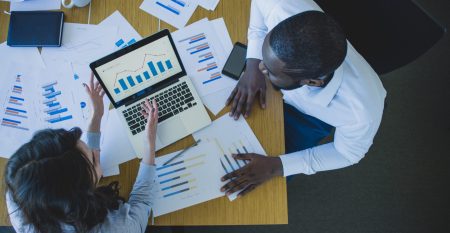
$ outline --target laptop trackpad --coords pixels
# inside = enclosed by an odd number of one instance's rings
[[[184,125],[180,118],[176,117],[167,120],[158,126],[157,130],[159,139],[160,139],[163,145],[166,145],[174,142],[180,139],[180,137],[184,135],[187,131],[187,130]]]

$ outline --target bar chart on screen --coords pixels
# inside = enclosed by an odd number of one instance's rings
[[[148,58],[157,57],[164,57],[166,54],[157,55],[149,54],[145,54],[144,58],[142,62],[142,66],[135,70],[126,70],[120,71],[116,73],[116,78],[114,86],[114,93],[119,94],[141,84],[142,83],[149,81],[152,79],[157,79],[164,74],[169,73],[173,67],[172,63],[170,59],[155,61]],[[128,75],[125,78],[124,74]]]
[[[197,204],[224,195],[220,191],[220,182],[218,182],[220,171],[220,165],[216,157],[219,152],[209,143],[200,143],[200,144],[187,150],[184,154],[167,165],[162,165],[167,161],[179,152],[177,152],[156,158],[157,167],[156,172],[157,201],[155,201],[154,212],[155,216],[159,216],[173,211]],[[207,176],[204,174],[210,174]]]
[[[131,95],[138,93],[151,86],[168,78],[172,77],[176,74],[180,73],[182,70],[175,52],[172,48],[169,38],[165,36],[132,51],[98,67],[96,69],[106,88],[114,100],[118,101],[122,100]]]

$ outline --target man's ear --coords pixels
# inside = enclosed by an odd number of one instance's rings
[[[311,86],[320,87],[324,85],[324,81],[319,79],[303,79],[301,80],[300,81],[300,85],[306,85]]]

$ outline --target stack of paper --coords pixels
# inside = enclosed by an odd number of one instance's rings
[[[182,28],[185,26],[197,7],[199,5],[208,10],[214,10],[218,4],[220,0],[144,0],[139,8],[154,16],[177,28]]]
[[[89,63],[114,51],[129,45],[141,39],[141,37],[120,13],[116,11],[99,25],[91,25],[66,23],[61,48],[43,48],[41,53],[35,48],[11,48],[5,45],[0,46],[0,54],[10,54],[10,56],[0,58],[0,75],[6,80],[4,88],[0,91],[1,105],[1,119],[5,118],[0,127],[0,134],[16,141],[0,141],[0,155],[9,156],[22,144],[28,141],[36,130],[44,128],[69,128],[77,126],[86,129],[92,113],[89,98],[82,83],[89,83],[91,73]],[[102,121],[101,156],[101,165],[105,176],[115,175],[119,174],[118,165],[136,157],[133,149],[129,143],[122,125],[115,112],[106,110]],[[110,104],[109,99],[105,97],[104,103],[106,109]]]

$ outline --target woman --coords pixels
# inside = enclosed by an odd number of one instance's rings
[[[144,105],[142,114],[147,118],[146,133],[148,152],[143,157],[135,183],[127,203],[119,196],[118,183],[114,182],[106,186],[97,186],[98,182],[102,175],[102,171],[100,167],[100,150],[99,145],[101,120],[104,112],[103,97],[105,93],[99,83],[95,83],[91,75],[90,85],[84,85],[93,105],[93,114],[87,133],[87,144],[80,139],[82,133],[79,128],[74,128],[68,131],[63,129],[48,129],[37,132],[29,142],[21,146],[9,160],[6,167],[5,176],[7,187],[6,199],[11,222],[17,232],[35,232],[39,233],[72,232],[145,232],[154,199],[155,166],[154,162],[155,154],[155,140],[158,114],[156,102],[150,104],[147,99]]]

